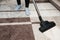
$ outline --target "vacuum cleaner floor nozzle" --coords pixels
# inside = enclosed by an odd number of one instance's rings
[[[57,25],[53,22],[44,21],[40,23],[41,27],[39,29],[42,33],[46,31],[55,26]]]

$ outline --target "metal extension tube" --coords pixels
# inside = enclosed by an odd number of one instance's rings
[[[33,3],[36,10],[39,17],[39,20],[42,21],[43,21],[43,20],[40,14],[39,10],[35,1],[36,0],[33,0]]]

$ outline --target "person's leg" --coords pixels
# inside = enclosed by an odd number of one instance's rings
[[[17,0],[17,4],[20,5],[21,5],[21,0]]]
[[[25,11],[26,15],[30,15],[29,8],[29,6],[30,0],[25,0],[25,7],[26,7]]]
[[[29,6],[30,0],[25,0],[25,7],[28,8]]]
[[[19,10],[21,7],[21,0],[17,0],[17,6],[15,10]]]

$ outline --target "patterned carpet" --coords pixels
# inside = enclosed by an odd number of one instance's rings
[[[3,1],[5,0],[2,1],[0,3],[0,40],[35,40],[32,28],[32,23],[30,17],[27,17],[24,12],[22,12],[18,11],[18,12],[15,10],[14,10],[16,6],[16,0],[11,0],[13,1],[9,0],[9,3],[8,0]],[[22,6],[21,10],[24,10],[25,8],[26,7]],[[24,5],[24,4],[23,3],[23,5]],[[11,11],[12,11],[12,12],[11,13]]]
[[[38,3],[38,6],[40,13],[44,20],[53,21],[57,24],[57,26],[49,30],[44,33],[42,33],[39,31],[40,23],[39,25],[40,22],[38,16],[34,7],[33,4],[30,4],[29,10],[30,8],[30,14],[31,12],[30,16],[28,16],[24,13],[26,12],[20,11],[18,11],[14,10],[16,6],[16,3],[13,3],[17,1],[16,0],[12,0],[12,1],[9,0],[9,2],[7,1],[5,2],[5,1],[0,3],[0,40],[60,40],[59,36],[60,38],[60,30],[59,32],[60,28],[60,20],[59,22],[60,18],[60,11],[59,11],[50,3]],[[26,8],[22,7],[24,8],[20,8],[24,10]],[[7,5],[6,3],[7,2]],[[2,4],[3,4],[3,5],[2,6]],[[5,4],[6,4],[6,5],[5,6]],[[9,4],[10,4],[10,5],[9,6]],[[12,7],[12,5],[13,5],[13,6]],[[31,6],[32,6],[32,7],[31,8]],[[2,7],[3,7],[3,8],[2,9]],[[13,10],[12,11],[12,9],[13,9]]]
[[[32,24],[35,24],[40,22],[36,22],[38,19],[37,17],[31,17],[34,16],[33,14],[32,16],[26,16],[24,12],[18,12],[13,10],[13,11],[12,10],[9,10],[9,12],[6,9],[9,9],[8,7],[7,8],[2,8],[2,10],[0,9],[0,40],[35,40],[34,33],[33,33],[33,30],[32,27],[33,27]],[[9,5],[10,9],[14,9],[11,7]],[[12,11],[11,13],[10,11]],[[36,19],[37,18],[37,20]],[[1,7],[0,7],[1,8]],[[5,10],[4,9],[5,9]],[[35,13],[36,14],[36,13]]]
[[[39,24],[39,22],[34,21],[36,22],[32,22],[30,17],[19,17],[21,18],[17,17],[19,18],[14,17],[12,18],[0,18],[0,40],[35,40],[35,39],[32,27],[33,27],[32,24]],[[33,20],[36,18],[32,19]]]

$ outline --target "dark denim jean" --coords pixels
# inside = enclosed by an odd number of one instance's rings
[[[30,0],[25,0],[25,7],[29,7],[29,4]],[[21,5],[21,0],[17,0],[17,4],[20,5]]]

